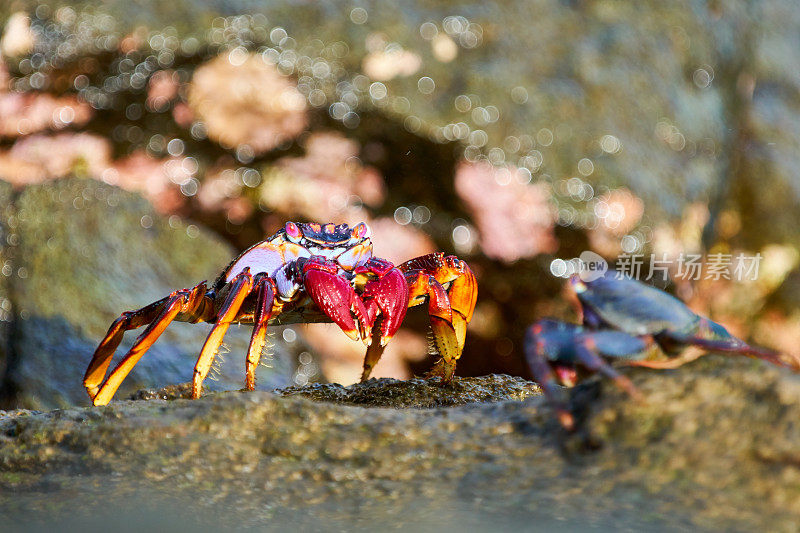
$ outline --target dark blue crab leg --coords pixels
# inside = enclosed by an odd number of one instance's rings
[[[583,341],[579,342],[575,349],[576,363],[580,364],[590,371],[599,373],[613,380],[618,387],[629,394],[633,398],[639,401],[643,400],[642,394],[627,377],[621,374],[612,367],[599,356],[596,351],[596,347],[591,337],[587,337]]]
[[[527,360],[536,382],[541,386],[547,400],[554,410],[561,425],[569,431],[574,430],[575,426],[574,418],[568,407],[564,390],[556,384],[557,378],[545,353],[543,341],[537,338],[537,333],[535,325],[527,330],[524,342],[524,348]]]
[[[254,327],[251,338],[246,363],[246,377],[245,386],[247,390],[255,390],[255,375],[265,342],[265,337],[268,323],[272,313],[272,307],[274,299],[275,290],[274,283],[271,278],[264,274],[260,274],[255,277],[253,291],[257,296],[257,301],[254,316]]]
[[[207,338],[195,365],[192,384],[192,399],[198,399],[202,392],[202,383],[210,369],[217,351],[229,326],[235,319],[245,298],[249,293],[254,282],[248,266],[230,282],[230,291],[221,307],[216,321]]]
[[[784,354],[765,348],[753,346],[738,338],[729,334],[728,338],[717,338],[711,339],[696,335],[687,335],[670,332],[663,332],[659,336],[675,343],[685,345],[693,345],[708,351],[712,351],[737,354],[743,355],[764,360],[779,366],[785,367],[800,372],[800,360],[789,354]],[[720,330],[722,327],[705,318],[701,322],[701,330],[708,331],[715,327]],[[728,334],[723,329],[721,334]]]

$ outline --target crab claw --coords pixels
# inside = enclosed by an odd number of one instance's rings
[[[353,340],[359,340],[360,334],[365,332],[365,323],[371,326],[366,309],[363,303],[347,280],[338,274],[338,267],[336,263],[317,256],[311,258],[302,265],[302,274],[305,290],[320,309]]]
[[[362,295],[365,303],[371,326],[379,316],[382,317],[378,322],[380,329],[380,345],[385,346],[398,330],[405,316],[409,302],[409,287],[404,275],[390,263],[388,263],[390,268],[380,273],[381,277],[377,280],[367,282]],[[371,344],[371,337],[363,336],[367,345]]]

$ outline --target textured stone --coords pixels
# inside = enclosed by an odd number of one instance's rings
[[[401,409],[344,405],[368,390],[376,394],[376,405],[386,405],[385,396],[416,394],[430,384],[379,380],[346,388],[308,388],[304,393],[334,401],[317,402],[298,396],[303,390],[293,389],[289,398],[262,391],[218,393],[196,400],[117,401],[105,407],[0,416],[0,516],[6,523],[34,525],[66,523],[79,527],[120,520],[143,527],[247,527],[336,529],[497,530],[537,527],[577,529],[588,527],[645,530],[796,530],[800,514],[800,436],[796,422],[800,408],[800,379],[758,362],[713,357],[675,371],[632,370],[627,373],[649,398],[639,405],[611,386],[591,384],[577,388],[573,399],[580,416],[589,419],[584,432],[565,438],[538,393],[519,401],[519,391],[537,387],[503,375],[456,381],[455,387],[442,389],[458,404],[477,387],[493,391],[480,402],[446,407]]]
[[[21,190],[5,223],[13,243],[12,277],[0,279],[0,292],[5,279],[12,289],[13,322],[8,336],[10,355],[3,396],[5,406],[46,409],[89,403],[81,379],[95,348],[113,320],[123,311],[136,309],[157,300],[178,289],[190,287],[205,279],[212,281],[236,253],[220,240],[176,218],[161,218],[141,197],[92,180],[73,179],[32,186]],[[188,380],[210,325],[172,324],[142,359],[117,393],[121,398],[144,386],[165,385]],[[244,384],[244,362],[250,331],[247,327],[233,327],[224,341],[232,355],[218,358],[218,382],[207,380],[208,390],[242,388]],[[288,371],[261,371],[262,381],[270,388],[288,383]],[[117,353],[129,348],[138,333],[129,332]],[[288,358],[275,358],[274,362],[288,367]]]

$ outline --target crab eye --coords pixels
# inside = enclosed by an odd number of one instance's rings
[[[298,241],[302,237],[302,233],[299,227],[295,223],[290,221],[286,223],[285,228],[286,233],[289,238],[293,241]]]
[[[364,239],[369,237],[371,233],[369,228],[363,221],[355,226],[352,230],[352,236],[357,239]]]

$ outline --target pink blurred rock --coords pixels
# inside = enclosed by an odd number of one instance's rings
[[[178,125],[188,129],[191,125],[195,118],[190,107],[185,102],[178,102],[173,107],[172,112],[173,118]]]
[[[0,177],[17,186],[40,182],[50,179],[59,178],[75,172],[96,178],[110,165],[111,147],[109,141],[101,137],[84,133],[62,133],[52,136],[34,135],[17,140],[9,150],[0,152]]]
[[[415,53],[401,49],[393,49],[391,50],[379,50],[369,53],[364,59],[362,63],[362,69],[367,76],[375,80],[382,81],[386,81],[399,76],[409,76],[418,71],[422,63],[421,57]]]
[[[254,206],[247,198],[241,197],[232,198],[224,202],[224,209],[228,220],[235,224],[241,224],[254,212]]]
[[[89,121],[92,116],[92,108],[86,104],[78,101],[76,96],[69,95],[57,97],[48,94],[4,92],[0,91],[0,137],[15,137],[40,132],[48,129],[57,130],[70,126],[74,127],[83,125]],[[0,72],[0,82],[4,73]],[[3,83],[3,89],[7,83]]]
[[[234,170],[229,168],[215,168],[208,171],[201,185],[197,195],[197,199],[199,204],[203,210],[211,212],[222,210],[224,201],[240,196],[242,185],[237,182]]]
[[[0,39],[0,52],[7,57],[19,57],[28,54],[33,48],[35,42],[35,38],[30,26],[30,18],[23,12],[17,12],[10,15],[6,23]]]
[[[462,162],[456,170],[455,187],[457,193],[471,213],[480,233],[480,245],[484,253],[491,258],[509,262],[543,253],[553,253],[558,245],[553,232],[556,217],[554,209],[550,202],[550,192],[545,185],[527,183],[520,179],[514,167],[494,167],[487,163],[472,163]]]
[[[591,248],[606,257],[612,257],[622,253],[621,242],[621,237],[632,231],[641,220],[644,212],[644,206],[643,201],[626,188],[620,188],[608,192],[598,197],[594,205],[594,213],[598,221],[597,227],[589,230],[587,234]]]
[[[107,183],[118,186],[126,190],[140,193],[149,200],[160,213],[165,214],[173,213],[183,202],[183,198],[179,191],[178,184],[190,179],[191,175],[180,171],[180,160],[176,158],[164,160],[151,157],[143,151],[138,151],[117,161],[102,172],[101,179]]]
[[[228,148],[235,148],[246,144],[256,154],[267,152],[285,140],[294,138],[305,130],[308,121],[306,100],[290,79],[281,75],[273,65],[267,63],[258,55],[235,49],[213,59],[197,68],[190,84],[188,96],[189,105],[196,116],[205,123],[209,138]]]
[[[385,188],[383,179],[375,169],[364,167],[357,158],[358,144],[337,133],[314,133],[306,140],[306,155],[302,157],[289,157],[278,160],[273,168],[265,173],[261,191],[261,202],[271,209],[289,216],[298,215],[314,220],[326,220],[356,223],[367,216],[361,205],[378,206],[385,200]]]
[[[435,246],[431,238],[419,229],[409,225],[403,226],[398,224],[391,218],[378,218],[371,221],[367,221],[372,231],[373,251],[375,256],[387,259],[394,263],[399,264],[413,258],[435,251]]]
[[[159,111],[164,110],[169,104],[178,94],[179,86],[177,75],[174,71],[168,70],[156,71],[149,79],[146,103],[147,107],[152,110]]]
[[[4,61],[0,60],[0,97],[5,93],[9,91],[9,87],[8,86],[11,79],[8,69]]]
[[[133,52],[142,48],[147,38],[147,27],[140,26],[132,33],[122,38],[119,45],[119,49],[123,54],[127,54]]]
[[[602,227],[616,235],[621,236],[631,231],[640,221],[644,212],[644,205],[642,200],[634,195],[631,191],[624,187],[607,192],[599,197],[595,207],[595,213]]]

